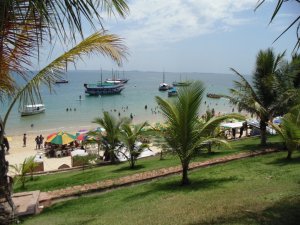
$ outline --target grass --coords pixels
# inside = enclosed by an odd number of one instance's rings
[[[137,160],[137,165],[135,169],[130,169],[128,163],[124,163],[117,165],[113,165],[94,168],[83,171],[75,171],[50,175],[46,175],[34,177],[34,181],[28,181],[24,190],[18,182],[14,187],[14,192],[38,190],[45,191],[55,190],[72,186],[86,184],[109,179],[117,178],[131,174],[173,166],[179,165],[179,161],[176,155],[167,155],[164,160],[159,160],[159,157],[153,157],[146,159]],[[194,161],[201,161],[236,153],[243,151],[251,151],[259,149],[258,143],[260,142],[259,138],[252,138],[231,142],[232,149],[228,149],[228,147],[222,147],[213,151],[215,152],[211,154],[203,153],[199,153],[198,157],[195,158]],[[276,135],[269,138],[270,143],[278,144],[279,139]]]
[[[280,152],[262,156],[250,158],[196,170],[190,172],[191,185],[184,187],[179,186],[180,176],[176,175],[170,177],[87,197],[82,197],[64,202],[58,203],[47,209],[40,215],[27,218],[23,221],[23,225],[38,224],[48,225],[55,224],[73,225],[86,224],[92,225],[105,224],[153,224],[157,225],[180,224],[198,225],[217,224],[297,224],[300,220],[300,196],[299,192],[300,182],[300,152],[294,153],[294,159],[290,162],[285,160],[286,152]]]

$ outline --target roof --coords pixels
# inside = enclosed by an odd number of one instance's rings
[[[243,121],[239,122],[227,123],[223,123],[219,125],[222,127],[227,128],[239,128],[243,126],[243,123],[246,121]]]
[[[44,104],[35,104],[33,105],[26,105],[23,107],[29,108],[42,107],[44,107]]]

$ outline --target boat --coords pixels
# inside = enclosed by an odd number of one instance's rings
[[[111,79],[106,79],[105,82],[108,83],[121,84],[119,83],[123,84],[127,83],[129,80],[130,79],[123,78],[119,78],[115,79],[113,78]]]
[[[108,95],[119,94],[125,88],[123,83],[118,83],[118,84],[107,82],[102,82],[102,68],[101,70],[101,79],[100,83],[99,81],[95,84],[84,84],[85,90],[86,88],[85,93],[91,95],[95,96],[104,95]]]
[[[178,94],[177,90],[175,89],[177,88],[172,87],[174,88],[171,88],[168,92],[168,97],[171,97],[179,95]]]
[[[209,98],[213,98],[218,99],[222,97],[223,96],[215,94],[209,93],[208,92],[206,96]]]
[[[109,78],[105,80],[105,82],[110,83],[117,84],[121,84],[119,83],[123,84],[127,83],[129,80],[130,79],[126,79],[124,76],[124,71],[123,73],[123,77],[125,78],[117,78],[118,76],[118,70],[117,72],[117,76],[116,78],[116,73],[115,75],[113,69],[112,72],[112,77],[110,80]]]
[[[68,80],[62,79],[60,80],[56,80],[55,83],[58,84],[64,83],[68,83]]]
[[[45,110],[46,109],[44,104],[35,104],[31,105],[24,105],[22,109],[19,110],[21,114],[21,116],[26,116],[38,114],[44,112]]]
[[[165,74],[163,71],[163,82],[159,84],[159,91],[166,91],[170,89],[170,86],[166,83],[165,82]]]
[[[165,83],[161,83],[159,86],[159,91],[165,91],[169,90],[169,85]]]
[[[124,89],[124,85],[122,84],[115,84],[109,83],[103,82],[105,83],[99,82],[95,84],[84,84],[85,90],[86,88],[85,92],[86,94],[98,96],[99,95],[106,95],[119,94]]]
[[[175,86],[188,86],[193,82],[188,81],[184,81],[176,82],[176,81],[172,83],[174,87]]]

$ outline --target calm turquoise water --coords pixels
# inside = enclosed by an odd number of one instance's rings
[[[157,112],[153,114],[151,110],[157,106],[154,97],[159,96],[167,98],[167,92],[158,92],[158,86],[162,81],[162,72],[144,72],[130,71],[124,72],[124,76],[130,80],[125,86],[125,88],[120,95],[104,96],[94,97],[96,96],[85,96],[83,83],[91,83],[101,80],[100,71],[69,71],[66,78],[70,81],[68,84],[55,85],[55,93],[51,94],[43,87],[42,92],[44,103],[46,107],[46,112],[41,114],[25,117],[21,117],[16,106],[10,115],[6,130],[6,134],[16,134],[41,132],[46,134],[56,130],[63,130],[68,131],[96,126],[90,122],[102,114],[102,111],[111,111],[116,117],[120,111],[121,116],[129,116],[131,112],[134,116],[134,122],[138,123],[146,120],[150,122],[158,121],[162,120],[161,114]],[[220,93],[224,94],[228,93],[228,88],[232,87],[232,80],[237,79],[236,75],[230,74],[216,74],[194,73],[182,73],[181,78],[191,80],[202,80],[206,86],[206,92]],[[221,99],[217,100],[204,98],[200,113],[206,111],[208,104],[210,108],[215,108],[215,112],[231,112],[232,108],[225,99]],[[180,77],[179,73],[165,73],[165,81],[170,84],[174,81],[179,81]],[[111,71],[103,71],[103,80],[107,78],[111,78]],[[1,116],[6,109],[1,107]],[[80,94],[84,100],[78,101]],[[66,108],[72,108],[72,111],[66,111]],[[123,77],[123,73],[120,73],[120,77]],[[146,111],[144,105],[148,106]],[[123,111],[126,106],[128,110]],[[203,104],[206,100],[207,104]],[[30,124],[34,124],[33,128]]]

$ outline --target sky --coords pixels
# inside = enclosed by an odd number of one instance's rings
[[[258,10],[254,11],[258,0],[137,0],[128,0],[130,11],[129,15],[124,19],[116,17],[109,18],[105,15],[103,21],[105,29],[110,33],[116,34],[123,38],[124,42],[128,48],[129,55],[120,68],[110,59],[101,56],[83,57],[84,61],[78,61],[75,69],[94,70],[108,70],[115,69],[122,70],[157,71],[176,72],[231,73],[229,68],[233,67],[243,74],[251,74],[254,69],[256,56],[259,50],[264,50],[272,46],[276,53],[280,53],[286,50],[286,59],[289,60],[296,41],[296,27],[293,27],[277,41],[272,43],[281,33],[299,14],[299,4],[293,2],[286,4],[272,23],[269,23],[277,1],[266,1]],[[57,42],[51,55],[44,54],[37,69],[43,66],[63,50]],[[86,37],[93,33],[92,29],[86,28],[84,33]]]

